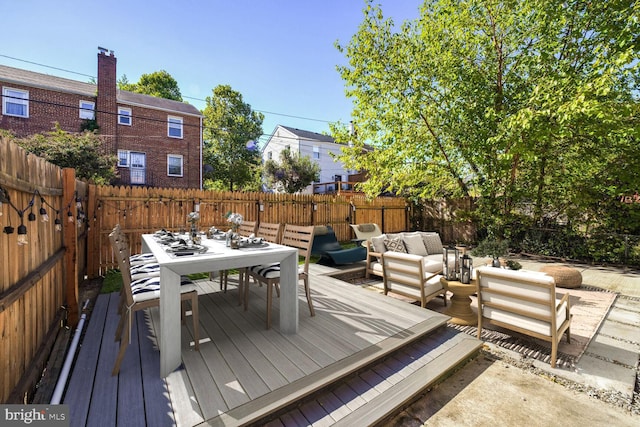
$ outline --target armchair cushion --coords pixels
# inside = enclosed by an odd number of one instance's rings
[[[423,267],[425,272],[432,273],[440,273],[442,270],[442,261],[440,255],[429,255],[423,257]]]

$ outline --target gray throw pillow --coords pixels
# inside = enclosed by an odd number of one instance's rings
[[[442,254],[443,249],[441,240],[439,234],[423,234],[422,238],[426,249],[429,255],[436,254]]]

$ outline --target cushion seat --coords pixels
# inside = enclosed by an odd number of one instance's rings
[[[154,255],[150,253],[143,253],[139,254],[131,255],[129,259],[130,261],[130,265],[132,266],[136,266],[142,264],[153,263],[157,263],[157,261]]]
[[[140,264],[131,268],[131,279],[135,281],[135,280],[142,279],[148,277],[154,277],[160,275],[160,267],[158,263]]]
[[[273,264],[269,264],[253,266],[248,269],[253,273],[268,279],[276,278],[280,278],[280,263],[275,263]],[[304,273],[304,269],[300,267],[298,269],[298,274]]]
[[[154,276],[136,280],[130,283],[134,302],[138,302],[156,299],[160,298],[160,276]],[[181,277],[181,285],[180,292],[183,293],[191,292],[196,290],[195,283],[186,277]]]

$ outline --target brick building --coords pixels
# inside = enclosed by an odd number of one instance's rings
[[[80,132],[86,125],[97,124],[106,149],[118,156],[119,181],[115,184],[181,188],[202,188],[202,115],[199,110],[190,104],[124,91],[117,89],[116,58],[112,52],[100,48],[98,55],[98,70],[97,85],[0,65],[0,84],[2,100],[2,108],[0,112],[0,129],[10,130],[20,137],[52,130],[56,121],[64,131]]]

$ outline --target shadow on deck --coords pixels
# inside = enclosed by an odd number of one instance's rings
[[[131,341],[118,376],[110,376],[119,345],[113,340],[117,323],[117,294],[101,295],[96,302],[63,401],[70,406],[71,425],[77,426],[98,424],[130,426],[195,425],[310,425],[314,423],[346,425],[371,425],[394,414],[436,381],[477,353],[482,343],[467,335],[445,327],[448,317],[332,278],[322,269],[310,272],[316,317],[310,317],[305,298],[300,299],[300,325],[298,335],[282,335],[278,327],[278,303],[274,302],[274,324],[271,330],[264,329],[266,301],[264,288],[252,285],[249,311],[238,305],[237,290],[231,285],[226,293],[220,292],[217,282],[199,281],[200,329],[200,352],[194,351],[190,318],[182,325],[182,366],[163,380],[159,375],[159,355],[155,341],[158,309],[136,313]]]

